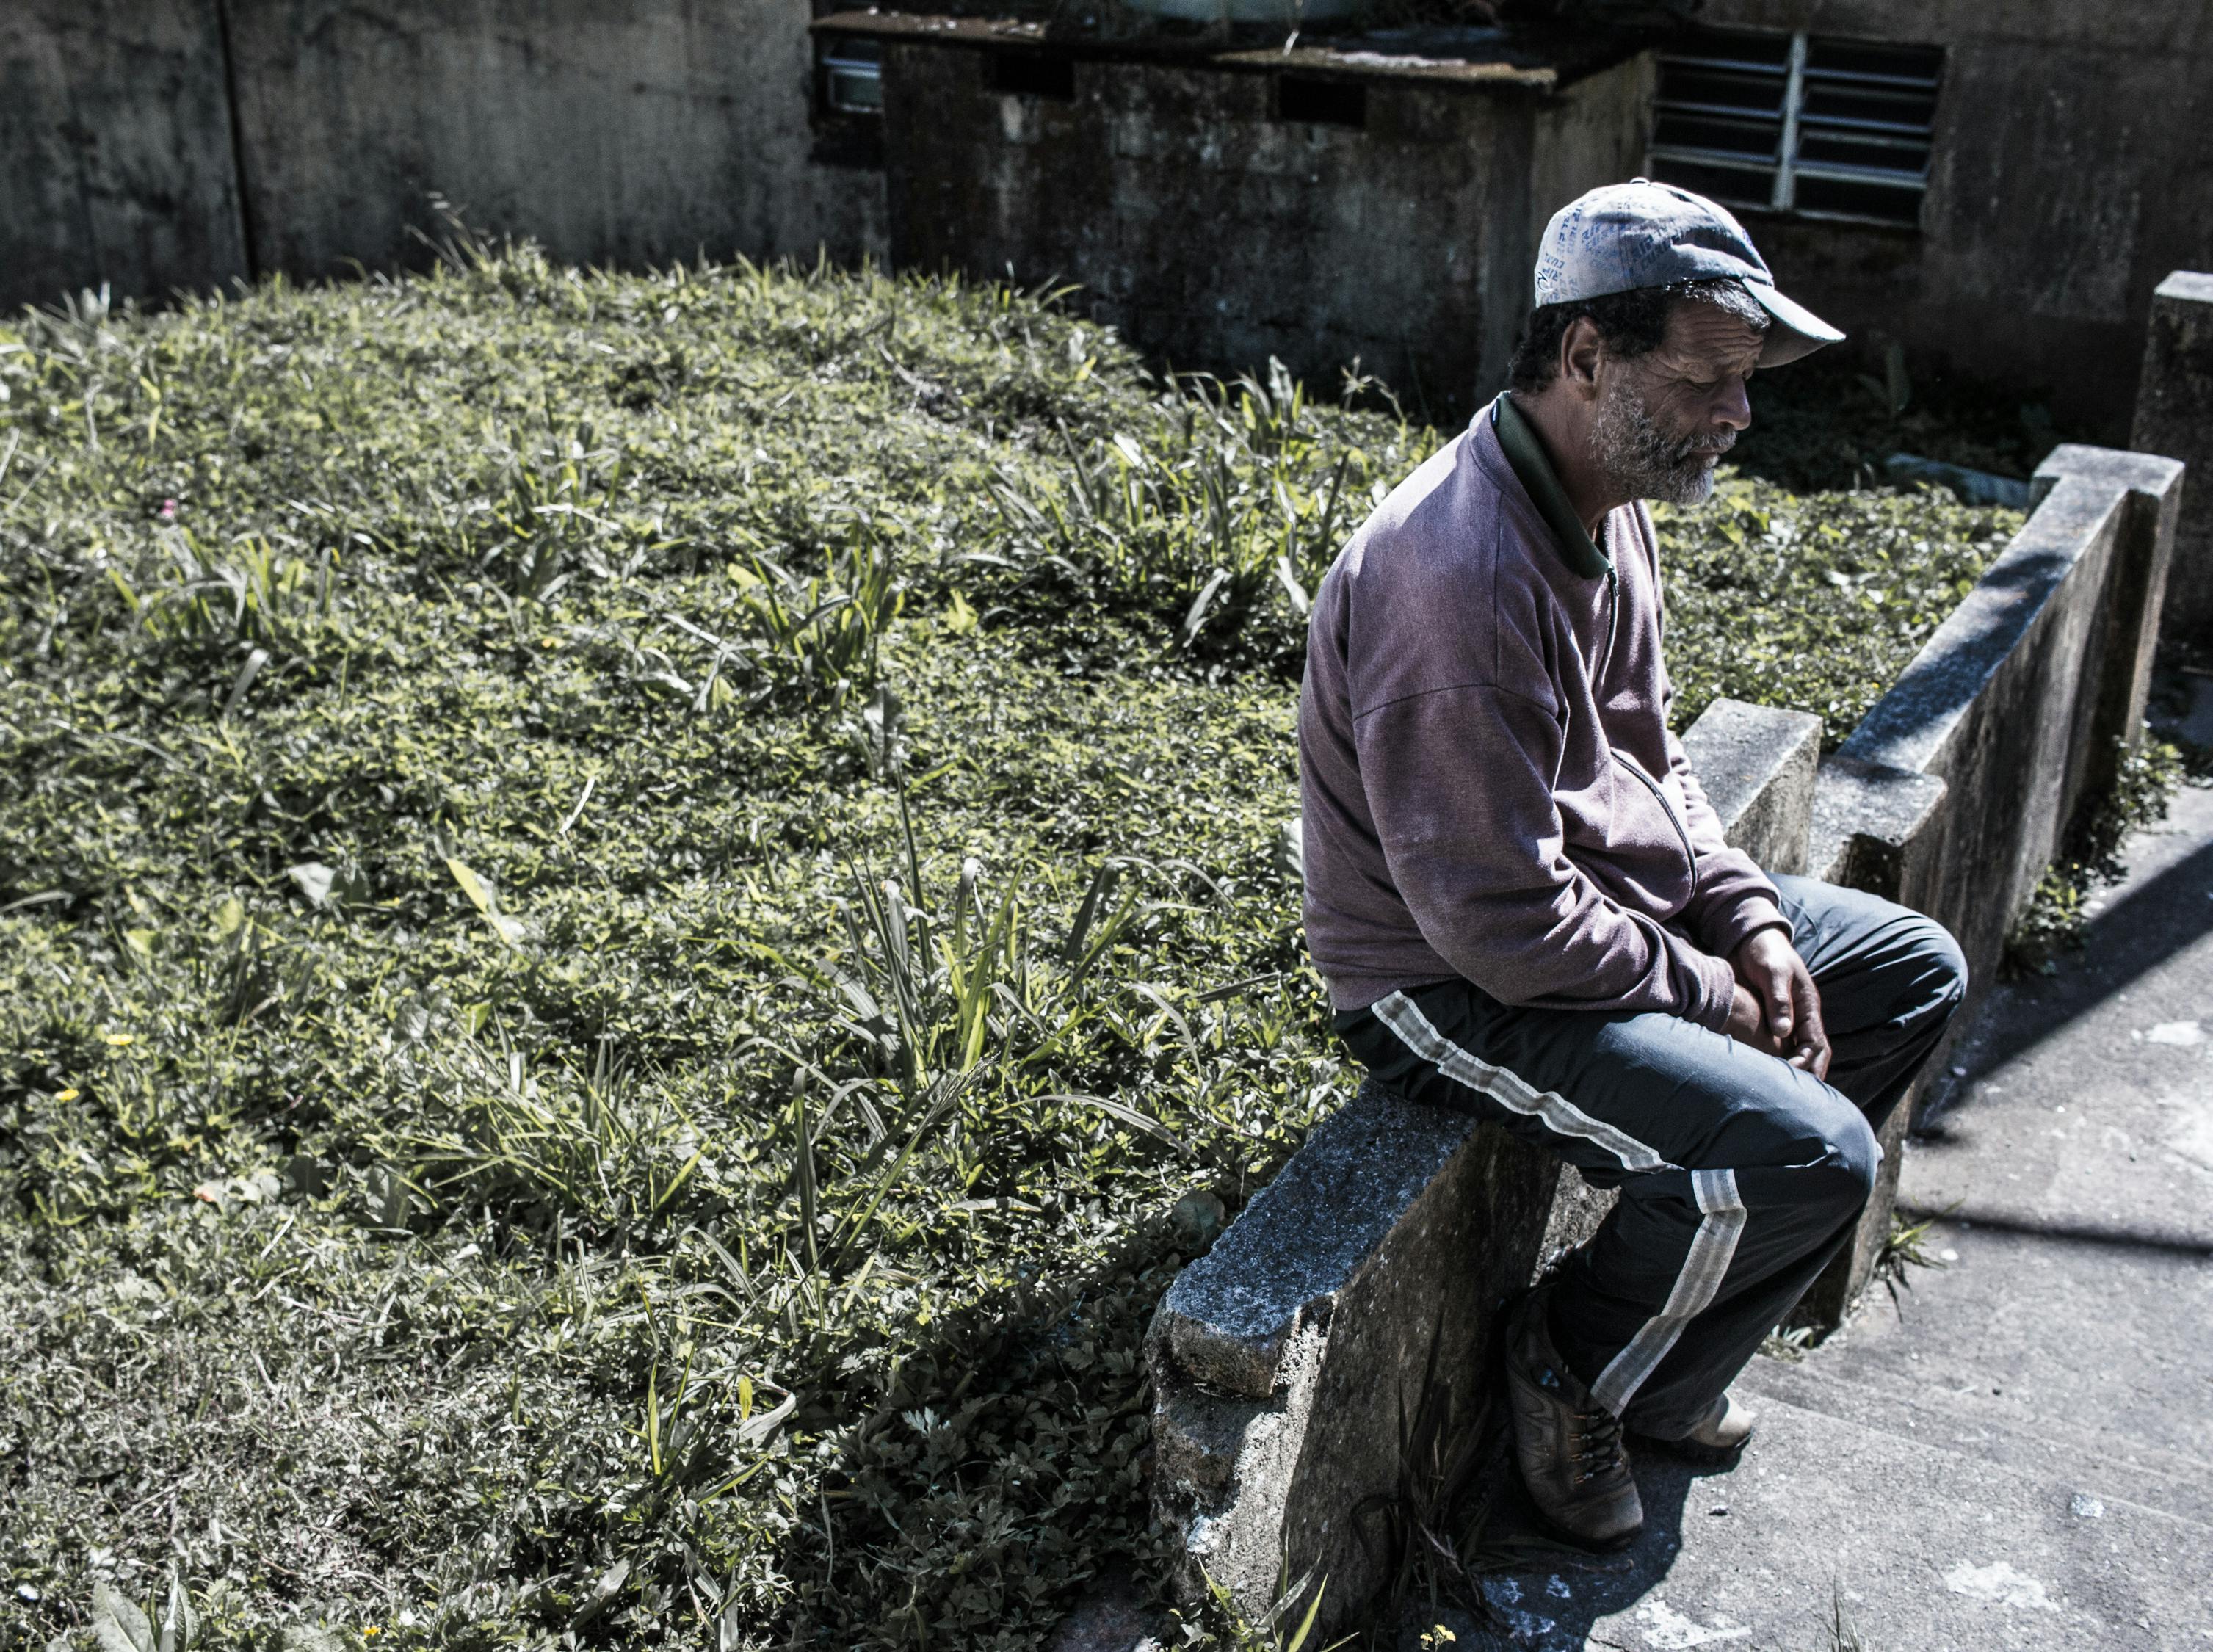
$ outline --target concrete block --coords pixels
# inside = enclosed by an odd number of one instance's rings
[[[1692,767],[1720,820],[1728,841],[1770,871],[1802,875],[1807,868],[1822,723],[1814,715],[1771,708],[1724,698],[1714,701],[1680,737]]]
[[[2140,744],[2174,559],[2186,482],[2182,463],[2164,457],[2065,443],[2041,462],[2031,484],[2039,502],[2066,478],[2120,492],[2128,497],[2126,517],[2114,548],[2101,600],[2105,617],[2084,664],[2085,692],[2077,715],[2079,733],[2061,809],[2062,820],[2072,822],[2084,799],[2103,796],[2117,777],[2119,749]]]
[[[2008,933],[2076,818],[2112,782],[2119,751],[2140,728],[2180,491],[2181,466],[2162,457],[2067,445],[2048,456],[2032,484],[2037,507],[2021,532],[1820,772],[1814,800],[1811,865],[1825,879],[1883,895],[1939,919],[1960,940],[1971,972],[1971,1005],[1996,973]],[[1814,1317],[1834,1324],[1863,1287],[1888,1234],[1903,1143],[1919,1094],[1908,1097],[1886,1126],[1879,1180],[1850,1247],[1808,1295]]]
[[[1559,1171],[1551,1156],[1463,1115],[1404,1100],[1371,1084],[1321,1126],[1204,1257],[1186,1269],[1162,1303],[1146,1340],[1155,1388],[1155,1510],[1184,1549],[1178,1585],[1188,1599],[1203,1590],[1202,1568],[1256,1618],[1271,1606],[1282,1564],[1328,1579],[1323,1638],[1352,1618],[1394,1565],[1390,1516],[1407,1472],[1402,1448],[1416,1419],[1478,1405],[1501,1301],[1531,1277]]]
[[[2213,274],[2178,270],[2160,283],[2153,297],[2131,435],[2132,448],[2181,460],[2201,479],[2189,484],[2179,506],[2162,629],[2168,637],[2203,647],[2213,644],[2213,491],[2203,479],[2213,472]]]
[[[1909,856],[1923,842],[1948,789],[1942,778],[1837,754],[1819,767],[1811,808],[1808,870],[1821,881],[1901,899]]]
[[[2044,497],[2021,532],[1838,751],[1838,756],[1880,767],[1942,777],[1951,794],[1920,863],[1900,867],[1899,899],[1943,921],[1957,937],[1978,981],[1998,961],[2006,934],[2064,840],[2067,826],[2100,765],[2108,774],[2129,698],[2113,685],[2135,673],[2135,657],[2116,658],[2115,639],[2134,634],[2112,611],[2117,589],[2142,590],[2142,582],[2119,578],[2116,568],[2149,555],[2138,538],[2161,521],[2161,509],[2145,509],[2145,491],[2173,479],[2144,457],[2063,448],[2039,485]]]

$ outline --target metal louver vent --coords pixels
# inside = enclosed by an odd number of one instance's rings
[[[1914,225],[1927,183],[1942,58],[1942,48],[1848,40],[1798,34],[1704,34],[1661,55],[1649,159],[1654,177],[1701,192],[1732,206],[1850,221]]]

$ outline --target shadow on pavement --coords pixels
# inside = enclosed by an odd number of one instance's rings
[[[1986,1019],[1969,1053],[1969,1079],[1984,1076],[2028,1052],[2081,1015],[2149,973],[2213,930],[2213,842],[2209,842],[2141,884],[2129,888],[2085,926],[2083,949],[2076,960],[2055,976],[2017,984],[2014,991],[1987,1000]],[[1932,1113],[1928,1127],[1939,1130],[1948,1106]]]
[[[2057,1241],[2166,1253],[2203,1258],[2213,1257],[2213,1241],[2179,1232],[2162,1232],[2157,1229],[2054,1220],[2024,1219],[2016,1216],[1981,1210],[1965,1202],[1932,1210],[1900,1200],[1899,1210],[1908,1216],[1953,1222],[1983,1229]]]
[[[1452,1652],[1578,1652],[1600,1618],[1631,1611],[1663,1585],[1681,1551],[1686,1521],[1728,1519],[1728,1470],[1701,1469],[1660,1451],[1632,1449],[1632,1460],[1646,1520],[1637,1542],[1617,1555],[1596,1556],[1563,1547],[1543,1536],[1518,1476],[1508,1469],[1499,1498],[1485,1526],[1481,1546],[1491,1569],[1483,1579],[1487,1598],[1504,1631],[1460,1629]]]

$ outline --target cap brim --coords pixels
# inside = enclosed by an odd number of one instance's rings
[[[1758,364],[1765,369],[1797,360],[1828,344],[1842,341],[1845,335],[1800,304],[1782,295],[1773,286],[1747,280],[1741,283],[1779,325],[1771,328]]]

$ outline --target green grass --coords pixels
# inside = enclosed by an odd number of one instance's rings
[[[1275,841],[1294,804],[1293,699],[1303,600],[1346,530],[1437,438],[1272,381],[1167,386],[1046,296],[876,275],[711,266],[642,277],[581,273],[459,241],[436,274],[303,291],[280,284],[158,315],[23,316],[0,351],[0,1580],[14,1594],[0,1649],[39,1645],[137,1605],[177,1647],[242,1644],[278,1625],[328,1625],[351,1645],[1033,1647],[1097,1566],[1156,1564],[1143,1500],[1149,1436],[1138,1339],[1187,1237],[1171,1213],[1195,1190],[1238,1209],[1343,1088]],[[1671,627],[1684,717],[1716,691],[1803,704],[1847,724],[1990,552],[2003,520],[1923,494],[1803,497],[1740,479],[1715,508],[1670,519]]]

